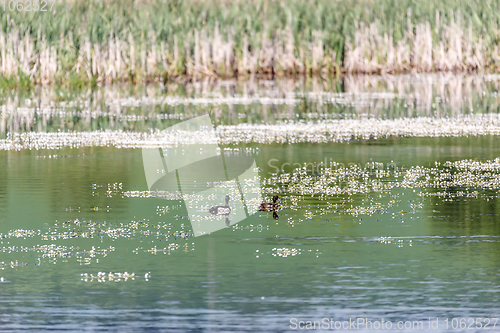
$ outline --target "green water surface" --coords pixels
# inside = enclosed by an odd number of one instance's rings
[[[347,202],[361,207],[372,199],[386,205],[392,197],[377,192],[320,200],[315,197],[302,196],[298,210],[290,209],[290,195],[280,198],[280,218],[275,221],[270,213],[260,212],[233,226],[202,237],[189,237],[190,223],[184,203],[154,198],[126,197],[126,191],[147,191],[140,150],[103,147],[46,151],[0,151],[0,262],[3,281],[0,285],[0,330],[33,329],[175,331],[292,331],[291,320],[303,321],[328,319],[343,320],[366,318],[373,320],[408,321],[439,318],[439,330],[446,331],[445,318],[499,318],[500,312],[500,202],[497,195],[446,201],[441,198],[423,198],[412,190],[397,190],[392,194],[397,203],[389,209],[370,215],[354,215],[338,210],[320,213],[325,204]],[[369,162],[393,163],[399,167],[428,166],[441,162],[468,159],[488,160],[500,156],[500,139],[496,137],[465,137],[461,138],[403,138],[336,144],[259,145],[254,156],[263,181],[284,164],[282,172],[292,172],[294,163],[307,163],[308,167],[324,161],[363,165]],[[499,331],[500,325],[491,321],[490,331]],[[482,193],[495,194],[495,190],[478,189]],[[114,273],[135,274],[127,279]],[[267,188],[265,198],[272,196],[272,190]],[[410,207],[411,202],[420,204],[414,209]]]

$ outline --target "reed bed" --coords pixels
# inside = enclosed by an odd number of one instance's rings
[[[196,80],[203,77],[231,78],[244,76],[337,75],[344,73],[381,73],[496,70],[500,67],[499,38],[500,0],[474,1],[427,1],[416,3],[409,0],[358,2],[319,0],[309,1],[297,0],[283,1],[263,0],[226,2],[221,0],[191,1],[159,0],[143,1],[119,1],[57,2],[51,12],[30,12],[6,11],[0,18],[0,67],[1,83],[6,86],[59,83],[74,85],[89,83],[97,84],[124,81],[140,82],[157,80],[166,81],[177,79]]]

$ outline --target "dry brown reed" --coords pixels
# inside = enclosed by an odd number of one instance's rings
[[[392,33],[379,34],[376,22],[365,27],[361,22],[356,29],[354,42],[347,40],[344,66],[346,71],[350,73],[400,73],[409,71],[414,72],[460,71],[471,71],[480,70],[490,67],[497,69],[500,65],[498,47],[491,50],[485,50],[481,36],[475,40],[472,36],[472,26],[467,27],[468,33],[465,33],[466,29],[452,20],[449,25],[443,25],[432,28],[428,22],[417,24],[414,30],[409,28],[404,39],[394,45]],[[433,29],[438,38],[433,41]]]

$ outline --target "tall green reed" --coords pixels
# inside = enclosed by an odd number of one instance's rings
[[[494,70],[500,68],[499,39],[500,0],[471,1],[427,0],[418,2],[407,0],[342,1],[319,0],[263,0],[241,1],[205,0],[182,1],[176,0],[87,1],[57,2],[51,12],[28,12],[6,11],[0,18],[0,76],[20,83],[19,73],[29,77],[33,83],[42,84],[82,81],[96,84],[117,81],[142,82],[152,80],[170,80],[178,78],[227,77],[262,75],[274,76],[297,75],[336,75],[346,72],[362,73]]]

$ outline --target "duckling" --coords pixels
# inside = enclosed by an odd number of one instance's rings
[[[274,197],[273,195],[273,203],[262,203],[259,208],[259,212],[260,211],[268,212],[275,211],[278,205],[276,203],[279,198],[276,194]]]
[[[279,217],[279,216],[276,211],[277,211],[278,207],[277,200],[280,198],[276,195],[274,196],[273,197],[273,203],[262,203],[259,208],[259,211],[270,212],[272,211],[273,213],[273,217],[276,221]]]

